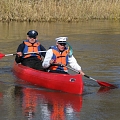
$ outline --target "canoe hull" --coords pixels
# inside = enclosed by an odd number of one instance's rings
[[[83,85],[82,76],[78,74],[74,75],[60,74],[54,73],[50,73],[42,71],[40,71],[24,66],[20,64],[14,63],[13,68],[13,72],[17,78],[18,77],[20,79],[24,80],[38,86],[50,89],[57,90],[70,93],[78,94],[82,94],[83,92]]]

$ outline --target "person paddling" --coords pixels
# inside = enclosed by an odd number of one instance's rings
[[[68,38],[66,37],[59,37],[54,40],[56,40],[56,44],[55,46],[51,46],[49,50],[47,50],[46,55],[42,64],[43,68],[48,68],[48,71],[51,72],[61,73],[68,74],[68,70],[66,66],[69,64],[72,68],[80,72],[81,75],[85,75],[81,68],[81,66],[79,66],[76,60],[73,55],[69,55],[69,51],[70,52],[68,48],[69,47],[66,47],[67,42],[66,42]]]
[[[27,66],[31,68],[39,70],[43,70],[42,63],[42,56],[45,57],[46,52],[37,52],[40,51],[46,51],[46,50],[43,45],[40,44],[40,41],[39,43],[37,39],[38,33],[38,32],[34,30],[31,30],[27,32],[27,39],[22,42],[18,47],[17,50],[17,54],[15,58],[15,60],[17,63],[21,63],[22,65]]]

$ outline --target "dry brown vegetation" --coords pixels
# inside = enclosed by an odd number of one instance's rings
[[[120,18],[120,0],[0,0],[0,21],[27,21],[32,22],[30,21],[48,22],[65,21],[69,22],[74,21],[86,20],[93,19],[112,19],[119,20]]]

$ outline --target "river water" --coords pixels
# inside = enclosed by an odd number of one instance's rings
[[[29,30],[33,29],[38,30],[39,34],[38,38],[42,45],[44,45],[47,50],[50,46],[55,44],[55,37],[66,36],[69,38],[68,41],[73,48],[73,54],[81,66],[83,70],[87,75],[92,77],[98,80],[107,82],[117,86],[119,88],[113,89],[102,89],[96,82],[84,77],[83,76],[84,85],[84,92],[82,96],[44,89],[30,84],[18,79],[13,75],[12,71],[12,67],[14,59],[14,56],[4,57],[0,59],[0,119],[3,120],[119,120],[120,116],[120,70],[120,54],[119,56],[120,48],[120,21],[107,21],[94,20],[90,21],[83,21],[79,23],[40,23],[36,22],[34,23],[18,22],[4,23],[0,23],[0,53],[6,54],[15,53],[18,46],[25,38],[26,40],[26,34]]]

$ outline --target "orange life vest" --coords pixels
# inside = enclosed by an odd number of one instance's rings
[[[68,55],[69,51],[68,48],[64,48],[66,49],[62,52],[60,52],[56,46],[52,46],[51,49],[52,47],[53,54],[52,59],[56,60],[55,61],[55,63],[61,63],[61,64],[66,66],[68,63]],[[54,66],[56,65],[52,66],[51,65],[50,70],[62,70],[60,71],[64,70],[62,71],[67,70],[67,67],[61,66]]]
[[[31,56],[37,56],[40,60],[41,58],[41,57],[40,53],[36,54],[39,50],[40,52],[40,42],[36,42],[33,44],[32,44],[27,40],[24,41],[25,46],[23,52],[23,53],[36,52],[36,53],[25,54],[23,57],[23,58],[27,58]]]

